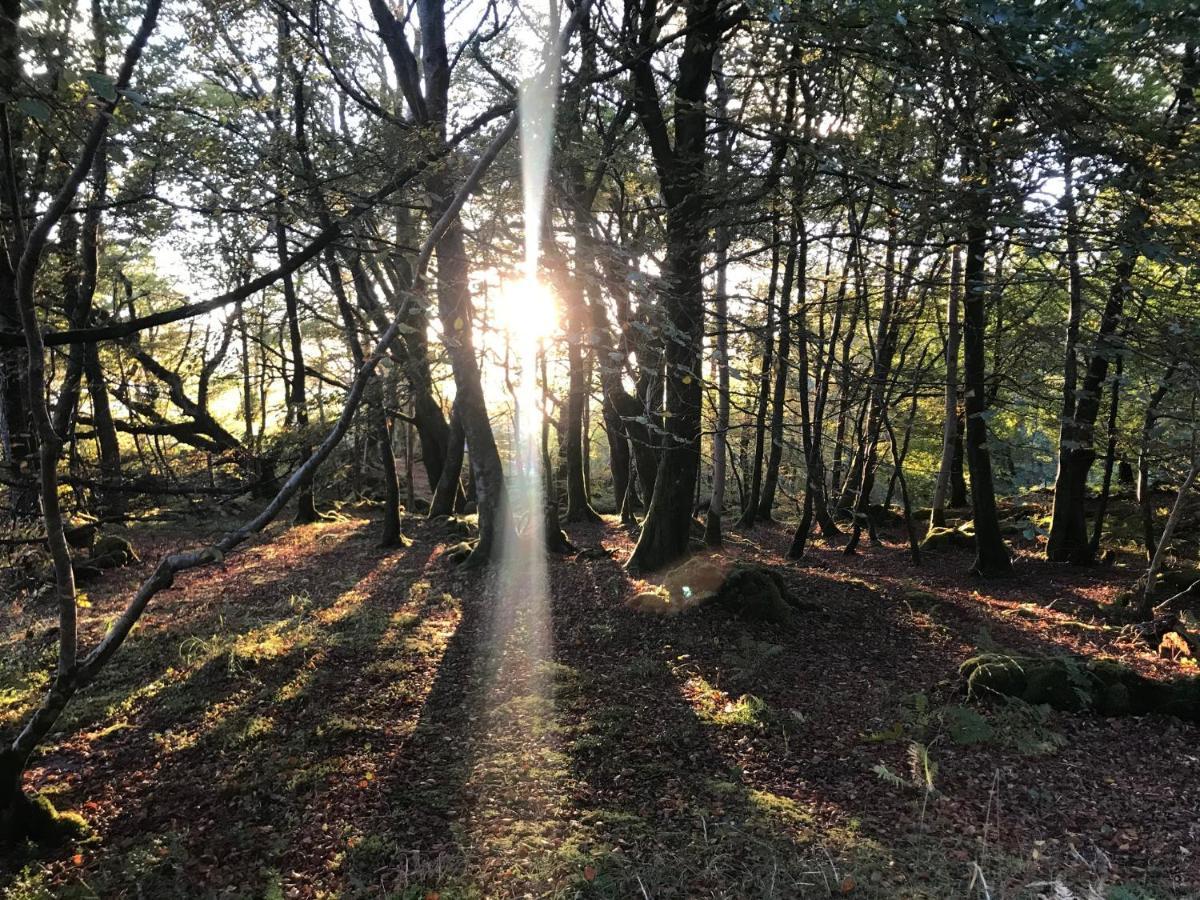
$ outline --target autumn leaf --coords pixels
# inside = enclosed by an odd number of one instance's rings
[[[595,867],[591,865],[586,865],[583,871],[584,880],[590,883],[596,878],[597,871]]]

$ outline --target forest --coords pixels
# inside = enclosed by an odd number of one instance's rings
[[[1200,898],[1200,1],[1159,0],[0,0],[0,897],[73,898],[906,898],[1157,900]]]

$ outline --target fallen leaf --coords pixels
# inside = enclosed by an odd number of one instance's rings
[[[842,880],[840,884],[840,890],[841,894],[846,895],[854,891],[856,886],[856,882],[852,875],[847,875]]]
[[[587,865],[584,869],[583,874],[584,879],[588,882],[594,881],[597,873],[595,867],[591,865]]]

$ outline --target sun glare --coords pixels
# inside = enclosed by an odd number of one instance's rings
[[[534,344],[553,335],[558,327],[559,310],[555,296],[548,286],[532,277],[504,282],[496,297],[495,314],[497,325],[506,332],[515,345]]]

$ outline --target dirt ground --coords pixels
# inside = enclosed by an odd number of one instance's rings
[[[281,528],[219,568],[188,574],[157,600],[110,668],[73,705],[30,773],[29,785],[87,818],[94,833],[83,845],[2,860],[0,891],[10,897],[432,898],[571,897],[1200,897],[1200,728],[1166,717],[1107,719],[1024,706],[980,707],[964,699],[956,668],[979,648],[1114,656],[1163,679],[1195,671],[1158,657],[1103,622],[1097,611],[1133,579],[1132,568],[1082,570],[1047,563],[1020,537],[1015,577],[987,583],[968,576],[969,550],[930,554],[914,569],[897,531],[852,557],[818,543],[801,562],[784,562],[787,529],[769,525],[728,536],[726,559],[757,558],[778,568],[805,608],[790,627],[748,623],[710,606],[667,617],[632,610],[624,602],[646,586],[623,571],[631,537],[614,522],[568,529],[577,546],[612,549],[612,558],[550,558],[549,597],[503,597],[500,572],[463,573],[441,558],[450,539],[433,524],[409,519],[410,548],[381,552],[369,517]],[[0,725],[11,727],[35,699],[53,654],[52,611],[44,602],[0,607]],[[82,642],[92,643],[160,553],[186,540],[182,532],[160,529],[132,535],[144,561],[88,589]]]

